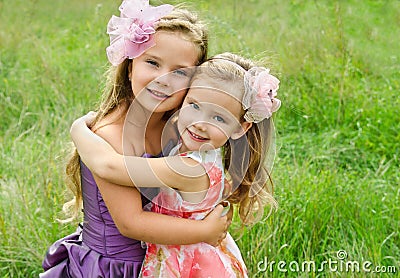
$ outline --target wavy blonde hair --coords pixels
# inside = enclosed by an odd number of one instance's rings
[[[208,32],[204,23],[200,21],[196,13],[190,11],[182,7],[174,9],[170,14],[163,17],[155,24],[155,30],[158,31],[176,32],[192,43],[198,49],[198,56],[197,65],[202,63],[207,59],[208,45]],[[129,69],[133,60],[127,59],[116,67],[111,66],[106,73],[106,83],[101,102],[97,111],[97,116],[94,123],[95,124],[118,108],[122,104],[126,104],[126,113],[129,106],[132,102],[134,98],[129,77]],[[63,210],[70,217],[67,222],[77,218],[82,207],[82,195],[80,169],[80,159],[78,153],[75,148],[67,164],[66,168],[67,186],[74,196],[72,200],[64,204]]]
[[[232,187],[232,191],[229,194],[228,200],[232,203],[237,205],[240,219],[243,225],[252,225],[261,220],[265,213],[265,208],[270,207],[268,215],[278,206],[273,196],[273,184],[268,165],[272,165],[275,150],[274,145],[274,128],[272,118],[264,120],[257,124],[253,123],[251,127],[244,136],[236,140],[230,139],[223,147],[224,166],[229,181]],[[258,66],[255,62],[238,55],[227,52],[214,56],[200,66],[193,77],[192,81],[204,74],[219,82],[228,82],[227,84],[235,84],[234,88],[239,90],[240,94],[234,94],[242,97],[245,89],[244,84],[244,73],[253,67]],[[241,117],[241,122],[245,121],[243,116],[245,112],[243,109]]]

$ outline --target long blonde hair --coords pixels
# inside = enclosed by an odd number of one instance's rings
[[[228,200],[233,204],[237,204],[239,211],[239,217],[244,225],[251,225],[259,221],[264,215],[265,207],[270,207],[270,212],[278,205],[273,196],[273,184],[268,165],[271,165],[274,157],[274,128],[272,119],[268,118],[256,124],[254,122],[251,127],[244,136],[236,140],[230,139],[223,147],[224,166],[227,176],[232,187]],[[259,66],[253,61],[232,53],[223,53],[213,57],[201,65],[192,80],[196,79],[198,75],[203,73],[215,80],[223,82],[227,82],[235,84],[235,89],[240,90],[244,93],[244,72],[255,66]],[[245,111],[244,111],[240,121],[245,121],[243,116]]]
[[[202,63],[207,59],[208,45],[208,33],[205,25],[199,19],[195,13],[183,8],[175,8],[170,14],[160,19],[155,25],[156,32],[159,31],[176,32],[192,43],[198,49],[198,56],[197,65]],[[129,69],[133,60],[127,59],[119,65],[115,67],[111,66],[106,73],[106,84],[101,102],[97,111],[97,116],[94,125],[108,115],[117,109],[120,105],[125,104],[126,113],[134,98],[129,77]],[[79,216],[80,209],[82,208],[82,195],[80,169],[80,157],[75,149],[66,166],[67,186],[75,197],[70,201],[65,203],[63,207],[64,212],[72,217],[67,220],[72,220]]]

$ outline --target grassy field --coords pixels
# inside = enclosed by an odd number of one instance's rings
[[[273,172],[279,209],[267,220],[241,233],[232,229],[250,272],[250,277],[379,277],[398,277],[400,270],[400,176],[399,171],[400,143],[400,97],[400,1],[335,1],[199,0],[188,4],[197,10],[210,26],[210,55],[229,50],[250,57],[272,56],[281,82],[280,97],[283,104],[275,119],[279,151]],[[108,41],[105,30],[109,17],[117,12],[119,1],[92,0],[80,1],[15,0],[11,1],[0,0],[0,207],[0,277],[37,277],[41,270],[41,261],[47,248],[53,241],[75,229],[75,225],[61,225],[55,219],[62,217],[61,206],[65,200],[63,168],[70,145],[69,127],[73,120],[94,107],[100,96],[100,85],[107,62],[104,50]],[[315,270],[308,271],[301,266],[311,265],[315,262]],[[181,1],[164,1],[175,4]],[[357,262],[361,268],[356,271]]]

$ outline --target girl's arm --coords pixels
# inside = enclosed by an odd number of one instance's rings
[[[206,242],[215,246],[225,236],[228,225],[231,222],[225,217],[221,217],[221,208],[218,208],[203,220],[199,221],[185,219],[149,212],[143,211],[142,206],[141,196],[136,188],[120,186],[115,184],[110,183],[94,175],[98,187],[116,226],[123,235],[132,238],[145,241],[162,244],[188,244],[200,242]],[[109,124],[97,130],[98,134],[113,145],[118,152],[122,150],[121,126],[117,124]]]
[[[190,192],[201,192],[208,189],[209,181],[204,169],[199,163],[189,158],[177,156],[158,158],[146,158],[131,156],[124,156],[116,152],[112,146],[102,138],[91,131],[87,126],[87,122],[91,117],[85,116],[76,120],[71,127],[71,136],[82,160],[91,171],[98,176],[103,179],[116,184],[129,186],[152,187],[159,187],[166,186],[175,188],[181,191]]]
[[[227,216],[221,217],[222,206],[218,205],[205,219],[200,221],[174,217],[156,213],[144,211],[141,206],[141,197],[139,192],[134,188],[121,186],[109,183],[96,177],[95,177],[97,184],[112,217],[119,231],[124,236],[153,243],[170,245],[171,244],[177,244],[182,245],[203,242],[216,246],[224,237],[230,222],[227,218]]]

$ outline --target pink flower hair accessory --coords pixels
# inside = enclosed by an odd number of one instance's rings
[[[247,122],[252,122],[257,123],[272,116],[272,113],[277,111],[281,105],[281,101],[276,98],[280,81],[274,76],[268,73],[270,70],[263,67],[254,67],[245,72],[244,78],[245,92],[242,101],[243,108],[246,112],[244,117]]]
[[[120,12],[120,17],[115,16],[113,15],[108,23],[107,32],[110,37],[110,46],[108,46],[106,50],[108,59],[112,65],[116,66],[123,62],[127,58],[132,59],[138,57],[149,48],[155,45],[152,35],[155,33],[154,25],[158,20],[172,11],[174,7],[171,5],[166,4],[155,7],[149,5],[149,0],[124,0],[119,8]]]

